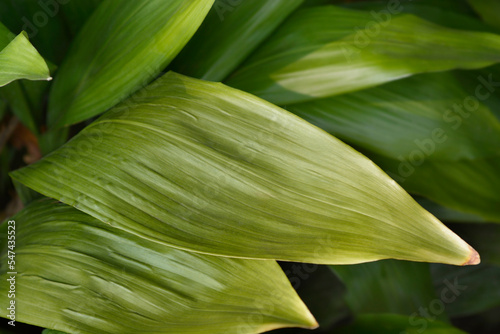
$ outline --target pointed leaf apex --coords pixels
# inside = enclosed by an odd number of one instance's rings
[[[479,253],[473,248],[469,246],[471,251],[468,259],[463,265],[463,266],[472,265],[476,265],[480,264],[481,261]]]

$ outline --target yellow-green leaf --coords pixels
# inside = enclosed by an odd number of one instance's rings
[[[450,263],[456,265],[478,263],[477,253],[433,216],[422,208],[397,184],[368,159],[335,138],[290,113],[254,96],[223,85],[185,77],[174,73],[168,73],[90,125],[68,143],[39,162],[12,173],[15,179],[41,193],[71,205],[111,225],[157,242],[202,253],[233,257],[273,259],[332,264],[357,263],[387,258]]]
[[[69,206],[46,199],[32,204],[0,227],[1,244],[0,287],[3,292],[0,298],[1,305],[9,305],[10,301],[7,292],[14,276],[16,321],[22,322],[70,333],[89,334],[156,333],[190,333],[195,334],[258,333],[278,327],[315,327],[316,322],[296,293],[276,262],[223,258],[185,252],[161,245],[113,228]],[[15,271],[8,267],[8,241],[9,231],[15,231]]]
[[[51,80],[49,69],[45,61],[37,51],[30,43],[25,32],[22,32],[11,40],[9,36],[13,36],[9,30],[0,22],[0,87],[4,86],[13,81],[21,79],[36,80]]]

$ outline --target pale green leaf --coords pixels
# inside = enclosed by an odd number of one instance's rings
[[[416,76],[362,91],[289,106],[291,111],[345,141],[358,147],[383,168],[408,191],[424,196],[442,205],[461,211],[478,215],[486,219],[500,221],[500,192],[500,175],[500,122],[482,101],[488,99],[498,82],[490,76],[476,78],[474,95],[470,94],[460,86],[453,73],[436,73]]]
[[[0,23],[0,51],[0,87],[4,86],[13,81],[21,79],[36,80],[51,80],[48,67],[44,60],[37,51],[30,43],[26,33],[22,32],[11,40],[9,36],[12,35],[8,29]]]
[[[392,314],[364,314],[359,316],[358,316],[352,324],[339,330],[335,330],[332,334],[390,334],[467,334],[449,324],[420,317],[410,317]]]
[[[109,224],[155,241],[183,249],[224,256],[335,264],[356,263],[388,258],[461,264],[478,263],[477,254],[456,235],[420,206],[399,186],[368,159],[330,135],[282,109],[249,94],[219,84],[189,78],[173,73],[168,73],[90,125],[65,145],[42,160],[11,174],[15,179],[41,193],[76,207]]]
[[[13,218],[15,222],[16,321],[76,334],[169,333],[223,334],[230,333],[258,333],[275,328],[291,326],[315,327],[315,320],[295,292],[277,262],[222,258],[186,252],[167,247],[115,229],[71,207],[46,199],[29,206]],[[9,270],[7,266],[7,222],[1,227],[2,247],[0,285],[2,291],[8,291]],[[1,305],[9,304],[7,292],[0,296]]]
[[[50,96],[48,120],[49,125],[55,127],[76,123],[102,113],[154,79],[177,54],[194,34],[212,5],[213,0],[138,0],[134,1],[106,0],[95,10],[75,39],[68,54],[55,79]]]
[[[421,316],[425,314],[419,314],[421,307],[429,305],[437,297],[434,290],[433,283],[428,264],[389,260],[348,266],[330,266],[341,279],[347,287],[346,300],[352,311],[357,314],[362,313],[391,313],[409,316],[413,314]],[[437,315],[439,320],[446,320],[446,315]]]
[[[228,85],[247,91],[274,103],[285,105],[359,90],[419,73],[442,71],[458,68],[472,69],[484,67],[500,61],[500,36],[494,34],[450,29],[429,22],[409,14],[392,17],[391,14],[374,16],[371,12],[358,11],[332,6],[322,6],[299,10],[293,15],[226,81]]]
[[[251,0],[231,1],[221,0],[216,1],[210,12],[198,31],[172,64],[172,69],[177,72],[205,80],[220,81],[224,79],[264,40],[300,5],[305,1],[303,0]]]

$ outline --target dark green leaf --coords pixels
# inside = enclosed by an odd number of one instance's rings
[[[390,314],[381,315],[379,314],[365,314],[358,317],[353,324],[339,330],[335,330],[332,334],[368,334],[419,334],[423,333],[428,334],[466,334],[466,333],[448,324],[436,321],[431,321],[427,319],[415,317],[409,318],[405,316]]]
[[[500,306],[500,267],[486,264],[470,267],[457,267],[441,265],[435,265],[432,269],[436,290],[445,304],[446,312],[450,317],[457,317],[470,315],[482,312],[494,307]]]
[[[487,23],[494,27],[500,29],[500,2],[492,0],[468,0],[469,3],[483,19]]]
[[[346,93],[382,84],[418,73],[444,71],[457,68],[471,69],[484,67],[500,61],[500,36],[488,33],[455,30],[439,26],[409,14],[392,17],[392,15],[374,15],[369,12],[357,11],[331,6],[323,6],[299,10],[293,15],[226,82],[231,86],[250,92],[271,102],[283,105]]]
[[[112,107],[132,93],[154,79],[177,54],[193,35],[212,5],[213,0],[138,0],[132,1],[106,0],[93,13],[74,41],[66,59],[59,70],[50,94],[48,121],[50,126],[55,127],[76,123],[97,115]]]
[[[178,72],[205,80],[220,81],[224,79],[264,40],[300,5],[305,1],[303,0],[244,0],[236,1],[218,0],[215,4],[200,28],[193,38],[174,61],[172,69]]]
[[[427,308],[436,297],[433,286],[428,264],[390,260],[347,266],[330,266],[341,279],[347,287],[346,300],[352,311],[357,314],[364,313],[391,313],[409,316],[426,316],[420,313],[422,308]],[[440,320],[446,320],[446,316],[440,314]]]

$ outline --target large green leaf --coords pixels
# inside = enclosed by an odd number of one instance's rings
[[[373,15],[369,12],[351,10],[332,6],[322,6],[300,10],[290,17],[264,45],[226,81],[229,85],[252,93],[274,103],[283,105],[350,92],[392,81],[418,73],[444,71],[456,68],[474,69],[484,67],[500,61],[500,36],[488,33],[455,30],[439,26],[409,14],[392,17],[388,14]]]
[[[138,0],[134,1],[106,0],[95,10],[75,39],[66,58],[57,75],[50,95],[48,122],[50,126],[61,126],[75,123],[99,114],[113,106],[156,77],[177,54],[194,34],[212,5],[213,0]]]
[[[193,38],[175,60],[171,69],[190,76],[213,81],[220,81],[224,79],[266,38],[300,5],[305,1],[303,0],[255,0],[227,1],[221,0],[216,2],[203,24]]]
[[[358,316],[355,320],[354,323],[339,330],[335,330],[332,334],[368,334],[419,334],[423,333],[428,334],[466,334],[466,333],[448,324],[442,322],[428,320],[430,319],[415,317],[409,318],[406,316],[391,314],[366,314]]]
[[[346,300],[352,311],[357,314],[362,313],[391,313],[409,316],[426,316],[420,313],[422,307],[427,307],[436,297],[428,264],[390,260],[347,266],[330,266],[341,279],[347,287]],[[442,314],[438,319],[446,321],[446,317]]]
[[[477,253],[438,220],[422,208],[399,186],[368,159],[330,135],[282,109],[249,94],[218,84],[189,78],[170,72],[108,113],[85,129],[64,146],[37,163],[12,173],[15,179],[43,194],[74,206],[105,222],[149,239],[184,249],[226,256],[335,264],[356,263],[391,258],[459,264],[478,263]]]
[[[8,29],[4,25],[0,23],[0,87],[4,86],[13,81],[21,79],[36,80],[51,80],[48,67],[44,60],[37,51],[30,43],[25,32],[20,33],[18,36],[14,37]]]
[[[276,262],[222,258],[186,252],[167,247],[115,229],[71,207],[47,199],[29,206],[12,219],[15,223],[15,290],[16,320],[69,333],[117,333],[221,333],[258,333],[275,328],[291,326],[315,327],[315,320],[295,292]],[[5,222],[1,227],[2,241],[0,274],[2,291],[7,291],[12,269],[8,268],[8,256],[7,237],[12,230]],[[0,295],[1,305],[9,305],[8,293]]]
[[[427,197],[440,204],[459,210],[479,215],[485,218],[500,221],[500,175],[500,122],[481,101],[490,95],[489,89],[493,89],[487,76],[476,80],[477,96],[471,95],[461,87],[452,73],[435,73],[416,76],[359,92],[293,105],[288,108],[298,115],[364,151],[409,191]]]

